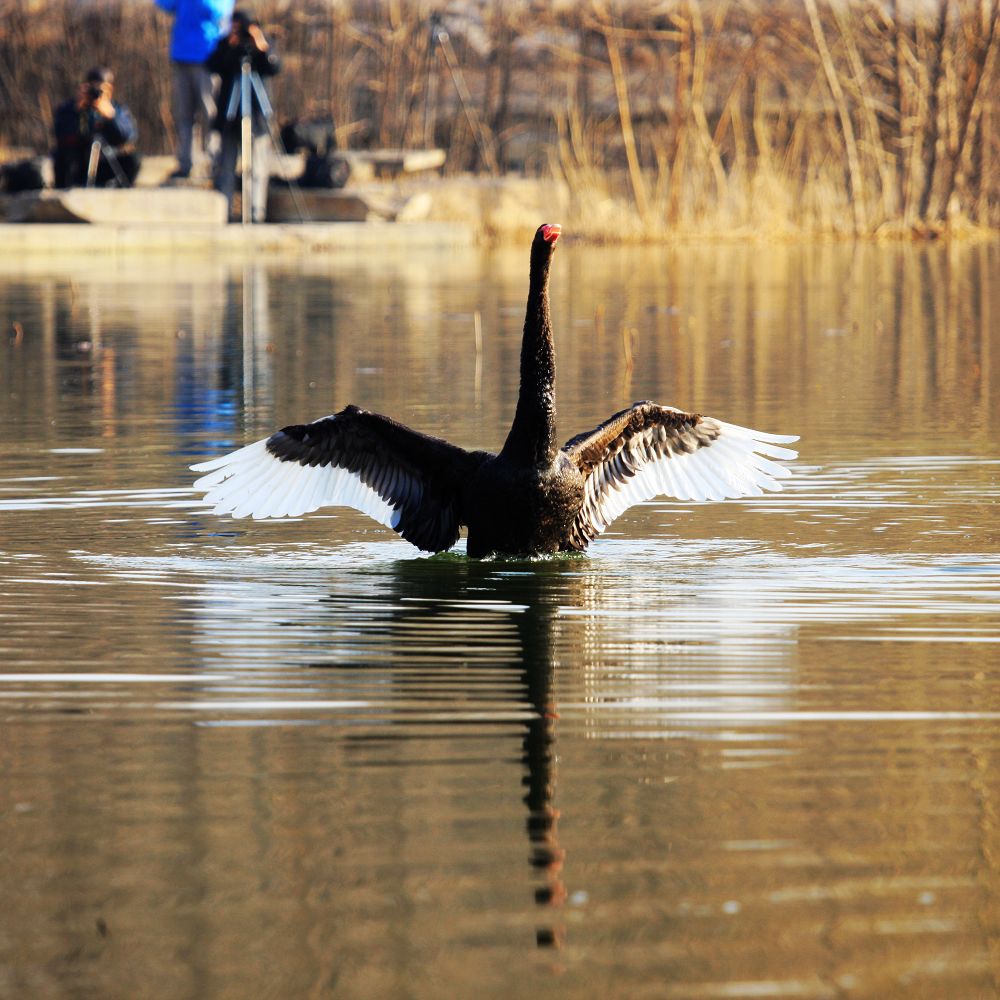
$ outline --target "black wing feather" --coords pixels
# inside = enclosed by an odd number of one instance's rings
[[[417,432],[391,419],[353,406],[308,424],[287,426],[269,437],[230,454],[192,467],[207,474],[194,485],[207,491],[205,500],[216,505],[215,511],[236,516],[273,517],[296,515],[329,504],[343,504],[355,507],[391,527],[417,547],[431,552],[449,548],[457,540],[462,519],[460,488],[486,456],[480,452],[469,452],[440,439]]]

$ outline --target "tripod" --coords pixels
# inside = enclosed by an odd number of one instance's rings
[[[86,178],[86,187],[90,188],[96,186],[98,169],[102,155],[110,168],[114,178],[114,186],[125,188],[130,186],[129,180],[121,166],[114,148],[101,136],[96,136],[92,142],[88,162]]]
[[[429,21],[429,41],[428,58],[429,66],[428,97],[425,107],[425,136],[428,131],[430,109],[435,97],[434,79],[430,65],[436,52],[440,54],[457,93],[468,124],[479,151],[482,161],[490,172],[495,175],[500,172],[492,138],[477,112],[449,36],[439,12],[433,12]]]
[[[252,205],[256,185],[265,185],[263,198],[266,202],[267,164],[255,166],[253,152],[253,98],[256,97],[258,107],[264,120],[267,135],[277,156],[284,156],[285,150],[274,124],[274,113],[261,77],[251,66],[249,56],[244,56],[241,62],[239,85],[232,88],[226,113],[226,123],[233,124],[239,115],[241,130],[241,220],[244,225],[261,220],[253,218]],[[300,221],[305,221],[305,214],[296,184],[292,181],[289,185]]]

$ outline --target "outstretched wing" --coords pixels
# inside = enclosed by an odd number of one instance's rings
[[[257,518],[296,516],[329,505],[346,505],[363,512],[423,550],[438,551],[449,548],[458,539],[461,514],[458,505],[458,488],[485,457],[417,432],[386,417],[351,406],[306,425],[294,425],[229,454],[192,466],[193,471],[208,473],[196,481],[193,488],[207,492],[204,500],[214,505],[214,513]]]
[[[584,503],[570,530],[570,543],[583,547],[632,505],[664,493],[682,500],[715,500],[757,495],[782,488],[778,480],[790,476],[790,471],[772,459],[793,460],[798,453],[780,446],[797,440],[797,436],[768,434],[644,400],[616,414],[595,429],[570,439],[562,450],[580,470],[585,480]]]

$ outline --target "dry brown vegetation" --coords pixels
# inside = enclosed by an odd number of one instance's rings
[[[684,0],[558,3],[499,0],[447,4],[422,0],[262,0],[256,6],[281,48],[286,68],[275,84],[275,104],[283,115],[333,114],[344,146],[443,146],[448,152],[447,171],[555,176],[568,184],[580,219],[595,234],[625,231],[650,238],[674,232],[921,234],[1000,225],[1000,37],[1000,0]],[[45,149],[53,104],[67,94],[84,66],[105,61],[117,68],[121,95],[135,111],[147,151],[168,151],[170,130],[168,43],[169,21],[144,0],[0,0],[0,100],[8,112],[0,126],[0,144]],[[439,13],[448,38],[432,45],[431,18]]]

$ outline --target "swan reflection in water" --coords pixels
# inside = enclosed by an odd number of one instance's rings
[[[450,556],[427,560],[400,560],[378,574],[389,586],[382,596],[388,615],[363,623],[365,631],[371,630],[404,662],[410,653],[420,658],[423,646],[452,644],[454,652],[442,655],[423,676],[406,673],[399,683],[426,688],[440,679],[440,667],[463,665],[463,688],[470,669],[483,668],[487,695],[499,696],[509,705],[506,685],[494,675],[498,666],[506,667],[518,682],[518,699],[525,708],[520,758],[530,868],[537,873],[533,891],[534,901],[549,913],[535,930],[538,947],[560,946],[565,932],[557,912],[569,896],[562,876],[565,854],[558,837],[558,811],[554,803],[557,782],[556,745],[558,710],[553,689],[557,623],[560,605],[578,604],[585,581],[585,561],[574,557],[528,562],[522,561],[476,563]],[[339,594],[328,603],[340,613],[348,609]],[[455,698],[465,701],[464,689]]]
[[[588,560],[574,555],[534,561],[474,561],[449,555],[428,559],[368,562],[367,568],[333,575],[321,568],[303,575],[301,560],[289,579],[251,560],[216,574],[196,603],[194,644],[204,669],[240,670],[247,706],[234,702],[232,683],[201,689],[209,713],[217,693],[219,709],[268,728],[290,722],[307,739],[302,723],[320,723],[347,755],[316,760],[316,767],[382,765],[399,760],[393,747],[403,747],[406,765],[435,769],[434,754],[454,740],[461,741],[462,771],[429,770],[421,776],[445,798],[439,820],[450,822],[446,805],[464,787],[487,746],[492,779],[509,771],[502,745],[520,729],[517,772],[503,787],[521,787],[528,847],[525,873],[534,872],[525,891],[548,913],[535,931],[539,946],[558,946],[564,934],[557,914],[568,895],[563,879],[564,852],[559,843],[556,805],[558,708],[554,691],[558,648],[576,660],[575,642],[587,641],[588,629],[560,640],[560,608],[591,605],[586,593],[596,583]],[[397,809],[390,797],[399,786],[390,781],[386,788],[376,783],[367,792],[384,798],[363,808],[387,818]],[[357,550],[384,551],[385,545],[350,546],[354,567],[364,563]],[[473,808],[489,809],[489,799],[473,788]],[[409,826],[392,820],[393,830],[407,838]],[[379,767],[380,781],[390,773]]]
[[[239,674],[248,705],[233,701],[233,682],[218,687],[217,710],[265,725],[312,723],[295,731],[297,767],[332,777],[365,823],[364,845],[386,860],[426,849],[427,824],[446,828],[432,841],[436,852],[475,850],[474,858],[453,858],[452,865],[481,865],[483,852],[503,857],[503,813],[515,804],[513,788],[521,787],[527,867],[498,879],[506,887],[528,874],[523,893],[540,907],[535,933],[539,947],[559,947],[565,932],[562,909],[586,898],[584,887],[566,884],[573,865],[560,843],[557,745],[565,755],[601,750],[590,740],[655,732],[689,740],[704,708],[783,708],[787,703],[795,630],[780,625],[781,609],[730,585],[734,576],[746,578],[747,568],[730,547],[728,563],[671,547],[679,562],[669,601],[647,564],[668,565],[667,550],[630,547],[604,560],[568,554],[547,559],[475,561],[448,554],[427,559],[385,559],[386,552],[404,547],[364,542],[338,548],[334,553],[311,546],[300,548],[292,561],[284,544],[266,553],[239,544],[205,564],[202,546],[196,566],[206,583],[195,602],[194,652],[205,670]],[[360,791],[351,775],[361,771],[378,777]],[[504,747],[517,743],[516,760],[509,763]],[[212,712],[213,692],[206,685],[204,705]],[[323,805],[310,828],[323,829]],[[338,859],[330,859],[332,877],[340,878]],[[760,648],[767,649],[769,667],[760,663]],[[473,842],[458,829],[474,829]]]

